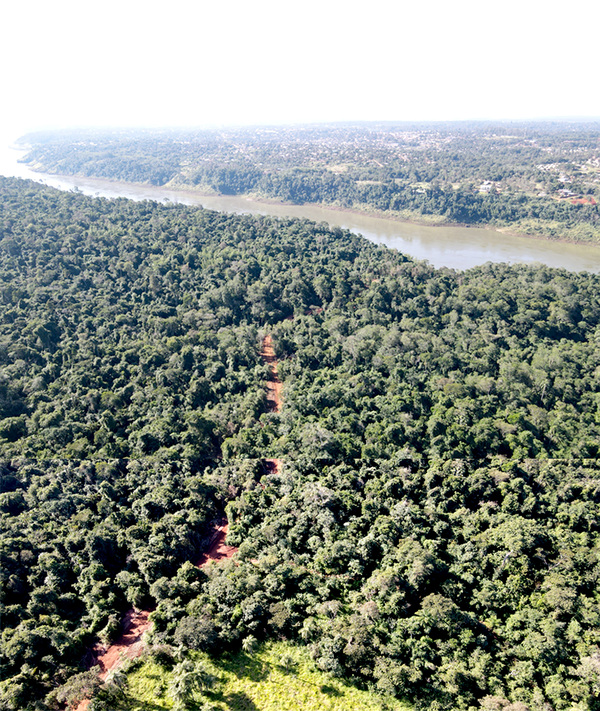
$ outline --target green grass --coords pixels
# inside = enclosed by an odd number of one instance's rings
[[[410,711],[411,707],[401,702],[359,689],[316,669],[305,649],[279,642],[266,644],[251,654],[243,653],[213,661],[201,654],[193,654],[192,659],[197,662],[203,662],[216,679],[211,688],[203,693],[195,692],[185,708],[190,710],[206,708],[217,711],[352,711],[359,709],[366,711]],[[132,711],[159,711],[175,707],[168,691],[173,672],[149,659],[128,674],[127,700],[122,707]]]

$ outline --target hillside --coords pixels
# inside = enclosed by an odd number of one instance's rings
[[[341,230],[305,221],[221,214],[178,205],[89,198],[14,179],[0,179],[0,498],[2,609],[0,707],[8,709],[56,708],[57,699],[85,668],[85,654],[98,639],[107,643],[117,636],[119,619],[132,606],[154,609],[150,643],[164,652],[231,654],[273,638],[304,646],[319,671],[412,703],[418,709],[594,709],[599,681],[600,617],[598,612],[600,276],[539,267],[488,265],[461,273],[428,266]],[[240,548],[234,559],[200,569],[196,565],[223,513],[229,520],[228,544]],[[272,406],[272,364],[264,361],[267,334],[281,384],[280,411]],[[101,710],[101,694],[89,709]]]

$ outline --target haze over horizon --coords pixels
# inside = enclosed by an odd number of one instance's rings
[[[508,0],[501,9],[466,0],[451,4],[429,0],[416,7],[374,0],[367,10],[336,1],[283,6],[271,0],[243,3],[237,0],[218,7],[211,3],[173,0],[167,12],[139,1],[84,4],[63,0],[51,4],[35,0],[6,7],[0,38],[0,55],[4,68],[5,113],[0,120],[0,134],[14,138],[33,130],[90,126],[151,127],[288,124],[351,121],[529,120],[600,117],[600,98],[593,88],[593,70],[596,65],[594,33],[600,13],[596,4],[569,14],[563,8]]]

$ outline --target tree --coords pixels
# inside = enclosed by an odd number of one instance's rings
[[[185,711],[192,700],[195,693],[200,693],[209,689],[213,686],[216,680],[216,676],[211,672],[208,666],[205,662],[201,661],[195,663],[190,660],[185,660],[173,668],[171,680],[169,684],[168,691],[169,695],[173,701],[175,711]]]

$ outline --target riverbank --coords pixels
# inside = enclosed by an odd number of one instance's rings
[[[224,195],[205,185],[199,187],[193,184],[182,182],[179,175],[162,186],[95,176],[88,176],[81,174],[55,174],[45,173],[41,163],[27,163],[15,161],[21,168],[45,179],[66,179],[76,181],[97,181],[103,186],[110,184],[117,189],[124,186],[130,186],[138,190],[151,190],[168,191],[192,200],[203,199],[235,198],[267,207],[284,208],[292,210],[299,208],[331,210],[341,214],[352,215],[392,221],[408,227],[427,227],[452,228],[470,230],[479,229],[512,237],[559,242],[567,244],[600,245],[600,230],[594,239],[576,238],[565,233],[574,232],[560,223],[539,222],[539,231],[518,228],[518,225],[457,223],[449,221],[440,215],[423,215],[410,210],[395,211],[353,206],[349,207],[331,203],[290,203],[258,193],[243,193],[232,195]],[[24,145],[9,147],[13,154],[26,155],[33,146]],[[561,235],[547,233],[561,230]]]
[[[509,236],[569,244],[580,244],[589,246],[600,245],[600,229],[593,237],[587,238],[582,237],[578,238],[573,234],[576,230],[560,224],[541,221],[528,221],[539,223],[539,232],[518,228],[518,223],[510,225],[488,223],[478,224],[450,222],[440,215],[424,215],[408,210],[398,211],[382,210],[366,207],[348,207],[333,203],[290,203],[258,193],[243,193],[232,195],[221,194],[205,186],[200,187],[180,182],[176,179],[160,187],[165,189],[206,198],[232,197],[271,207],[290,208],[307,207],[305,208],[333,210],[339,213],[361,216],[393,221],[411,227],[431,227],[469,229],[481,229]],[[127,183],[141,188],[150,186],[146,184]],[[555,230],[563,231],[561,235],[554,234]],[[72,176],[83,178],[87,176]]]
[[[267,213],[270,208],[291,212],[299,209],[331,211],[342,215],[362,217],[388,221],[410,228],[440,228],[466,230],[483,230],[490,233],[515,238],[600,248],[600,230],[594,233],[585,226],[571,228],[561,224],[529,219],[526,229],[519,229],[518,223],[509,225],[488,223],[478,224],[450,222],[440,215],[424,215],[408,210],[401,211],[379,210],[367,207],[349,207],[331,203],[292,203],[269,197],[256,193],[243,193],[232,195],[219,193],[205,186],[199,187],[174,180],[162,186],[80,174],[69,175],[44,173],[41,165],[20,164],[28,167],[32,173],[47,179],[95,182],[102,186],[111,185],[118,191],[127,186],[140,191],[163,191],[173,194],[167,200],[192,204],[205,200],[239,200],[263,207]],[[181,196],[184,200],[177,200],[175,196]]]
[[[502,234],[507,236],[572,244],[580,244],[590,246],[596,245],[600,247],[600,230],[595,238],[588,239],[546,234],[542,232],[521,231],[511,226],[497,225],[490,223],[480,224],[458,223],[448,221],[438,215],[419,215],[415,213],[408,217],[403,213],[411,211],[395,212],[364,208],[340,206],[336,204],[318,203],[302,203],[301,206],[316,208],[332,209],[337,212],[394,221],[407,226],[420,227],[471,229],[481,229]],[[237,196],[270,206],[276,205],[291,207],[296,205],[250,193]],[[199,194],[208,197],[217,193],[205,193],[201,190]],[[567,232],[572,231],[567,227],[561,227]],[[542,222],[540,224],[542,228],[547,224]],[[549,222],[546,227],[550,228]]]
[[[250,196],[227,196],[195,190],[186,190],[181,186],[162,187],[105,179],[35,173],[18,160],[22,152],[13,150],[0,156],[0,172],[34,180],[64,190],[78,190],[90,196],[121,197],[136,200],[153,200],[200,206],[222,212],[308,219],[351,231],[371,241],[397,250],[415,259],[428,261],[434,267],[445,267],[463,270],[487,263],[538,264],[575,271],[600,272],[600,245],[554,239],[545,239],[535,235],[516,234],[507,228],[479,227],[442,224],[431,225],[403,219],[402,216],[312,204],[294,205],[264,198],[256,199]]]

